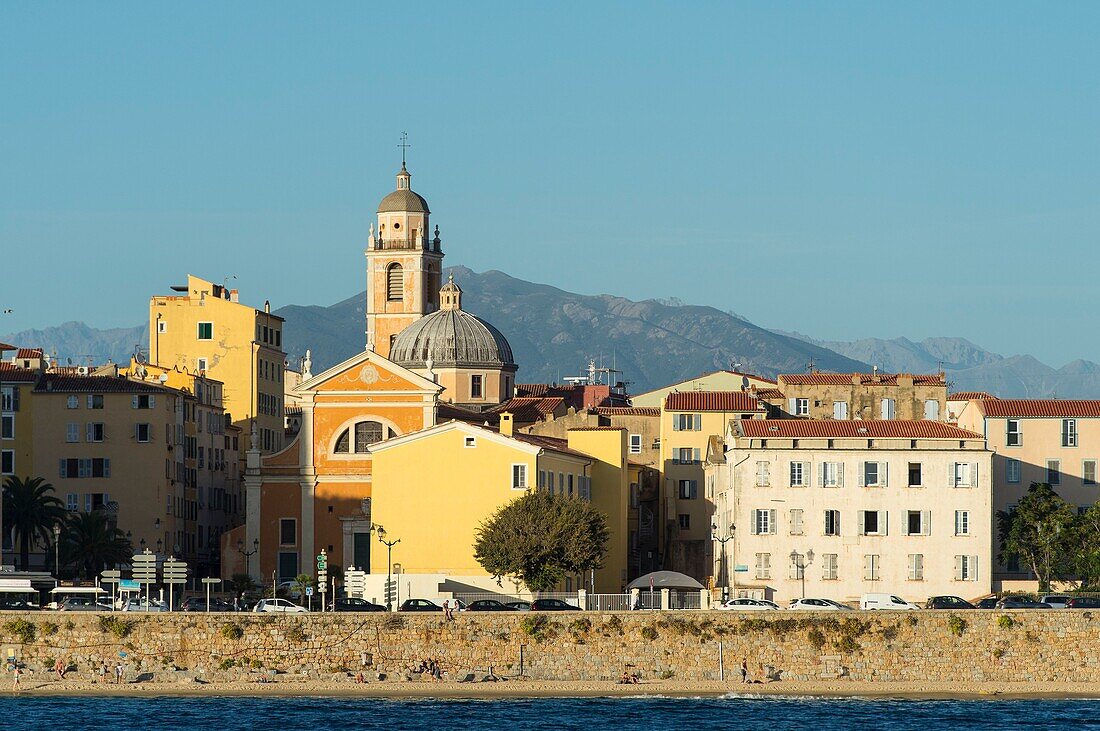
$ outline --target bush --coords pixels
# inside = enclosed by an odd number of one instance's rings
[[[909,626],[916,626],[918,623],[918,617],[913,613],[911,613],[906,616],[906,621]]]
[[[228,658],[221,661],[219,665],[219,669],[224,671],[233,668],[236,664],[236,660],[232,658]]]
[[[967,621],[956,615],[953,614],[948,617],[947,626],[952,635],[957,636],[962,636],[968,625]]]
[[[1002,629],[1009,629],[1013,627],[1017,622],[1011,617],[1007,615],[1001,615],[997,621],[997,626]]]
[[[519,630],[539,643],[551,637],[553,633],[551,623],[546,615],[534,613],[523,618],[519,624]]]
[[[851,635],[844,635],[834,643],[834,647],[841,652],[852,653],[861,649],[861,647]]]
[[[587,633],[591,628],[591,621],[586,618],[583,618],[572,621],[569,627],[570,632],[574,634],[580,634]]]
[[[609,630],[622,635],[623,631],[622,629],[623,625],[621,618],[616,615],[611,615],[606,622],[606,626]]]
[[[46,621],[39,625],[43,636],[47,637],[55,635],[58,631],[59,627],[57,623],[50,621]]]
[[[1005,651],[1004,647],[996,647],[993,652],[993,657],[998,660],[1004,657],[1006,651]]]
[[[820,651],[826,645],[826,639],[824,634],[820,629],[812,628],[808,634],[808,641],[814,648]]]
[[[405,626],[405,621],[403,617],[395,613],[388,613],[385,617],[381,619],[380,624],[381,629],[393,631],[401,629]]]
[[[75,629],[75,623],[71,620],[66,620],[63,626],[66,631],[71,631]]]
[[[300,624],[296,624],[287,630],[286,636],[289,641],[294,642],[306,642],[307,636],[304,630]]]
[[[221,628],[221,634],[224,638],[235,641],[239,640],[243,637],[244,633],[243,629],[236,623],[228,623]]]
[[[640,632],[642,637],[648,641],[653,641],[657,639],[658,633],[655,627],[650,626],[642,627]]]
[[[29,644],[34,642],[36,638],[36,628],[34,624],[24,619],[17,619],[4,623],[3,628],[6,633],[17,638],[24,644]]]
[[[101,632],[110,633],[119,639],[123,639],[129,635],[136,623],[134,620],[129,620],[123,619],[114,615],[101,615],[98,619],[98,625]]]

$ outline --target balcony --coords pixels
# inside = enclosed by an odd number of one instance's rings
[[[421,239],[388,239],[376,238],[371,241],[369,247],[370,250],[383,250],[428,251],[438,253],[440,252],[440,240],[438,236],[433,240],[425,241]]]

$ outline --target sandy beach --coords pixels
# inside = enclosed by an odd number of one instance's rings
[[[153,681],[101,684],[78,678],[64,680],[24,678],[19,691],[13,690],[10,678],[5,678],[0,692],[7,695],[120,696],[326,696],[406,699],[415,698],[460,698],[479,699],[533,697],[679,696],[716,696],[729,695],[762,696],[845,697],[931,699],[989,699],[1100,698],[1100,689],[1089,683],[1057,682],[1046,683],[922,682],[917,683],[850,681],[781,681],[759,684],[742,684],[738,682],[678,682],[674,680],[657,680],[628,685],[607,681],[542,681],[523,679],[475,683],[412,681],[373,681],[357,685],[350,677],[346,680],[299,680],[207,682],[163,682]]]

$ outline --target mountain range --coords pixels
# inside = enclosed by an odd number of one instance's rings
[[[508,339],[520,368],[518,382],[561,382],[563,377],[582,374],[591,359],[599,366],[619,369],[631,392],[637,393],[727,367],[768,376],[805,372],[810,362],[821,371],[869,371],[874,364],[884,371],[925,372],[946,371],[951,390],[983,390],[1004,397],[1100,398],[1100,365],[1079,359],[1056,370],[1029,355],[1001,356],[961,338],[929,338],[916,342],[906,338],[857,340],[850,342],[821,341],[799,333],[765,329],[731,312],[669,300],[650,299],[638,302],[611,295],[583,295],[512,277],[498,270],[479,273],[458,265],[447,270],[463,290],[462,309],[493,323]],[[316,373],[361,351],[364,340],[364,297],[362,293],[329,306],[290,305],[274,311],[286,319],[284,346],[293,365],[309,348]],[[2,336],[1,340],[28,347],[41,347],[64,362],[81,363],[123,362],[148,343],[147,326],[99,330],[79,321]]]

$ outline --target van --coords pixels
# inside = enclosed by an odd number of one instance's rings
[[[917,605],[906,601],[895,595],[880,593],[870,593],[862,595],[860,602],[860,609],[865,610],[916,610],[920,608]]]

